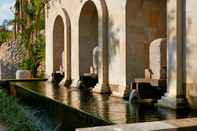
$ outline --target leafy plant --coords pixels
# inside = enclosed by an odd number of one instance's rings
[[[31,70],[34,77],[36,77],[39,66],[41,65],[44,60],[45,56],[45,40],[43,35],[39,35],[36,41],[36,44],[33,45],[32,50],[30,50],[31,56],[24,59],[20,65],[21,68],[27,70]]]
[[[26,56],[23,61],[20,65],[21,68],[24,69],[31,70],[34,77],[37,75],[38,69],[43,62],[44,60],[45,48],[45,41],[44,34],[43,36],[40,32],[45,28],[45,24],[44,18],[45,20],[44,14],[45,8],[44,8],[46,0],[32,0],[25,3],[24,2],[22,3],[18,0],[17,0],[15,5],[16,13],[16,25],[21,28],[20,29],[19,33],[18,31],[20,44],[24,51],[26,55]],[[23,11],[23,15],[21,15],[17,12],[19,12],[22,10]]]
[[[12,23],[12,21],[4,20],[2,24],[2,26],[0,30],[0,45],[3,43],[8,41],[12,39],[13,35],[13,33],[12,32],[8,30],[8,26]]]
[[[0,47],[2,43],[3,44],[5,42],[9,41],[12,37],[12,32],[6,31],[0,31]]]
[[[0,116],[8,126],[6,130],[9,131],[36,131],[33,127],[31,123],[28,119],[23,111],[22,107],[17,103],[17,99],[13,97],[8,97],[8,96],[1,88],[0,90],[0,104],[1,102],[0,111]]]
[[[19,102],[17,98],[13,97],[7,95],[4,90],[1,89],[1,86],[0,89],[0,104],[1,102],[0,111],[0,116],[1,120],[3,120],[5,125],[7,126],[5,130],[8,131],[56,131],[56,129],[51,129],[46,121],[48,120],[46,119],[41,119],[43,116],[36,117],[36,112],[38,112],[37,110],[32,111],[31,108],[28,107],[21,104],[19,104]]]

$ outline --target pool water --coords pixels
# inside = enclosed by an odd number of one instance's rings
[[[75,88],[72,88],[60,87],[51,83],[47,82],[39,82],[33,81],[35,82],[15,82],[15,84],[24,88],[27,88],[33,91],[38,93],[43,96],[45,96],[53,100],[55,100],[64,104],[70,106],[79,110],[84,111],[99,117],[105,120],[111,121],[114,123],[121,124],[128,123],[143,122],[154,121],[170,119],[182,118],[189,117],[193,117],[197,116],[197,112],[191,111],[181,111],[177,112],[172,110],[156,107],[153,103],[130,103],[127,101],[121,98],[113,97],[109,95],[105,94],[106,95],[97,94],[90,92],[81,91]]]

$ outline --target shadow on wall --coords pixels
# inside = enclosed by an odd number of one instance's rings
[[[119,45],[120,41],[118,37],[119,37],[120,29],[115,27],[114,24],[113,20],[111,19],[109,19],[108,27],[109,31],[108,33],[110,40],[109,38],[108,44],[109,42],[108,47],[109,48],[108,51],[109,51],[108,54],[108,60],[110,66],[113,62],[115,58],[119,53],[118,51],[120,50],[120,46]]]
[[[98,45],[98,14],[97,9],[94,3],[89,1],[85,3],[81,11],[79,21],[79,65],[79,71],[80,75],[84,75],[82,74],[87,73],[90,71],[90,68],[93,64],[93,52],[94,48]]]
[[[168,72],[172,72],[170,73],[168,73],[168,79],[172,79],[173,78],[172,74],[176,72],[176,68],[173,63],[175,61],[174,58],[176,58],[176,51],[175,53],[176,47],[176,36],[174,36],[171,38],[168,37],[172,36],[173,33],[176,32],[176,27],[174,26],[170,26],[169,28],[169,24],[174,22],[175,20],[176,13],[175,9],[172,9],[171,11],[167,13],[167,21],[168,25],[167,30],[168,33],[167,40],[168,38],[167,43],[168,43],[167,46],[168,46],[167,51],[167,58],[168,56],[167,60],[168,58],[167,63],[167,68]],[[169,4],[170,0],[167,0],[167,4]],[[171,41],[171,43],[168,42]],[[170,84],[171,83],[167,84],[170,85]],[[176,23],[175,24],[176,26]]]
[[[183,37],[184,35],[183,42],[183,81],[184,82],[183,84],[185,89],[186,95],[188,102],[189,103],[191,108],[196,110],[197,108],[197,88],[196,71],[197,73],[196,60],[197,57],[196,52],[197,48],[196,39],[196,30],[194,20],[195,18],[191,15],[190,14],[191,12],[188,12],[186,8],[187,7],[187,3],[188,2],[184,1],[183,19],[185,20],[183,24]],[[191,9],[191,10],[193,14],[193,10],[195,10],[196,9]]]

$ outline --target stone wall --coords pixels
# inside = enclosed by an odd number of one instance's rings
[[[92,67],[93,65],[93,57],[92,52],[93,54],[93,50],[98,44],[98,13],[95,6],[92,2],[88,2],[83,8],[80,15],[79,22],[79,51],[80,57],[79,64],[79,74],[82,75],[85,73],[89,73],[91,65]]]
[[[184,96],[184,87],[186,87],[187,91],[188,100],[191,106],[195,108],[197,104],[197,83],[196,79],[197,75],[196,61],[197,57],[196,53],[197,47],[197,19],[196,14],[197,10],[196,6],[197,4],[196,0],[190,0],[184,1],[184,5],[182,14],[184,18],[180,18],[178,8],[181,1],[171,0],[123,0],[119,1],[109,0],[91,0],[94,4],[98,13],[98,32],[96,28],[94,31],[92,27],[89,23],[86,27],[82,25],[85,31],[80,32],[80,15],[84,6],[88,0],[73,0],[71,3],[70,0],[54,0],[49,3],[50,8],[46,12],[46,44],[47,42],[46,51],[46,74],[49,76],[53,71],[53,63],[54,57],[53,44],[53,32],[55,19],[58,15],[62,17],[64,24],[64,39],[65,37],[64,47],[72,47],[70,48],[65,48],[65,54],[70,54],[66,52],[71,52],[71,55],[65,55],[65,61],[71,59],[70,63],[65,63],[65,72],[71,70],[71,77],[74,82],[79,80],[80,71],[80,35],[82,36],[89,32],[90,28],[95,32],[94,35],[98,33],[98,42],[99,51],[105,55],[99,57],[99,81],[100,86],[110,85],[113,94],[117,96],[123,96],[125,88],[129,85],[132,79],[136,77],[143,77],[144,73],[144,68],[149,65],[148,59],[149,55],[148,48],[152,40],[159,38],[166,38],[166,31],[167,33],[167,80],[168,92],[165,96],[174,101],[177,101],[179,96]],[[103,53],[104,46],[108,48],[107,52]],[[89,57],[82,61],[86,62],[86,60],[91,58]],[[107,58],[107,62],[102,59]],[[85,52],[87,47],[82,50]],[[183,31],[179,29],[184,27]],[[184,37],[182,40],[182,32]],[[129,1],[132,3],[128,5]]]
[[[98,45],[100,54],[99,59],[99,68],[98,72],[99,78],[99,86],[104,88],[101,90],[107,90],[109,84],[113,94],[113,95],[122,97],[127,86],[129,86],[134,77],[144,77],[144,69],[148,64],[148,45],[153,40],[157,38],[166,37],[166,0],[153,0],[149,1],[127,0],[118,1],[110,0],[90,0],[92,1],[84,0],[83,1],[75,0],[71,1],[67,0],[62,1],[56,0],[50,2],[48,10],[46,12],[46,44],[46,73],[49,77],[53,71],[54,73],[54,66],[53,61],[58,58],[53,53],[57,52],[53,50],[54,38],[53,33],[55,20],[57,16],[61,16],[64,23],[64,40],[64,47],[71,45],[71,49],[65,48],[65,72],[71,70],[71,78],[74,84],[79,80],[79,75],[88,71],[88,67],[92,64],[92,49],[97,43]],[[85,15],[81,15],[86,4],[89,10],[93,9],[92,13],[85,13]],[[95,11],[94,6],[98,14],[98,19],[96,19]],[[85,19],[91,23],[82,24]],[[126,4],[131,3],[132,8]],[[72,52],[68,57],[67,52]],[[71,64],[66,60],[71,59]],[[69,36],[72,37],[68,43]],[[84,71],[80,71],[83,67]]]
[[[60,69],[60,65],[62,68],[62,54],[64,50],[64,25],[61,17],[59,15],[56,19],[55,24],[54,22],[55,29],[54,27],[53,34],[54,34],[53,37],[54,37],[53,42],[54,43],[53,48],[53,52],[56,52],[53,55],[54,58],[57,58],[53,60],[53,66],[54,64],[53,68],[54,72],[57,71],[61,70]]]
[[[126,32],[127,48],[126,52],[127,58],[127,62],[126,66],[127,70],[127,85],[131,83],[131,81],[135,78],[143,78],[144,76],[144,72],[145,68],[149,68],[149,47],[151,42],[156,39],[161,38],[166,38],[167,33],[166,31],[167,21],[166,17],[167,11],[166,4],[166,0],[140,0],[142,1],[136,0],[131,0],[127,2],[126,15]]]
[[[185,6],[184,14],[186,19],[185,22],[185,34],[184,53],[183,57],[184,67],[184,73],[185,71],[184,78],[184,83],[186,83],[187,93],[188,101],[193,108],[197,109],[197,69],[197,64],[196,66],[197,60],[197,17],[196,13],[197,11],[196,4],[197,6],[197,1],[195,0],[187,0]]]
[[[19,46],[16,41],[10,41],[12,42],[5,43],[0,46],[0,79],[6,79],[15,78],[15,74],[17,69],[18,69],[18,64],[24,57],[24,56],[23,52]]]

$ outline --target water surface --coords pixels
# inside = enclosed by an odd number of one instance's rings
[[[60,102],[77,109],[80,110],[90,113],[101,118],[105,120],[111,121],[118,124],[129,123],[141,122],[154,121],[169,119],[181,118],[197,116],[197,112],[192,112],[186,111],[176,112],[172,110],[169,110],[157,107],[150,103],[132,104],[127,101],[120,98],[114,97],[107,95],[96,94],[91,92],[80,91],[80,90],[72,88],[60,87],[56,85],[54,85],[48,82],[38,82],[34,81],[36,82],[15,82],[15,85],[16,84],[23,87],[23,88],[27,88],[49,98]]]

